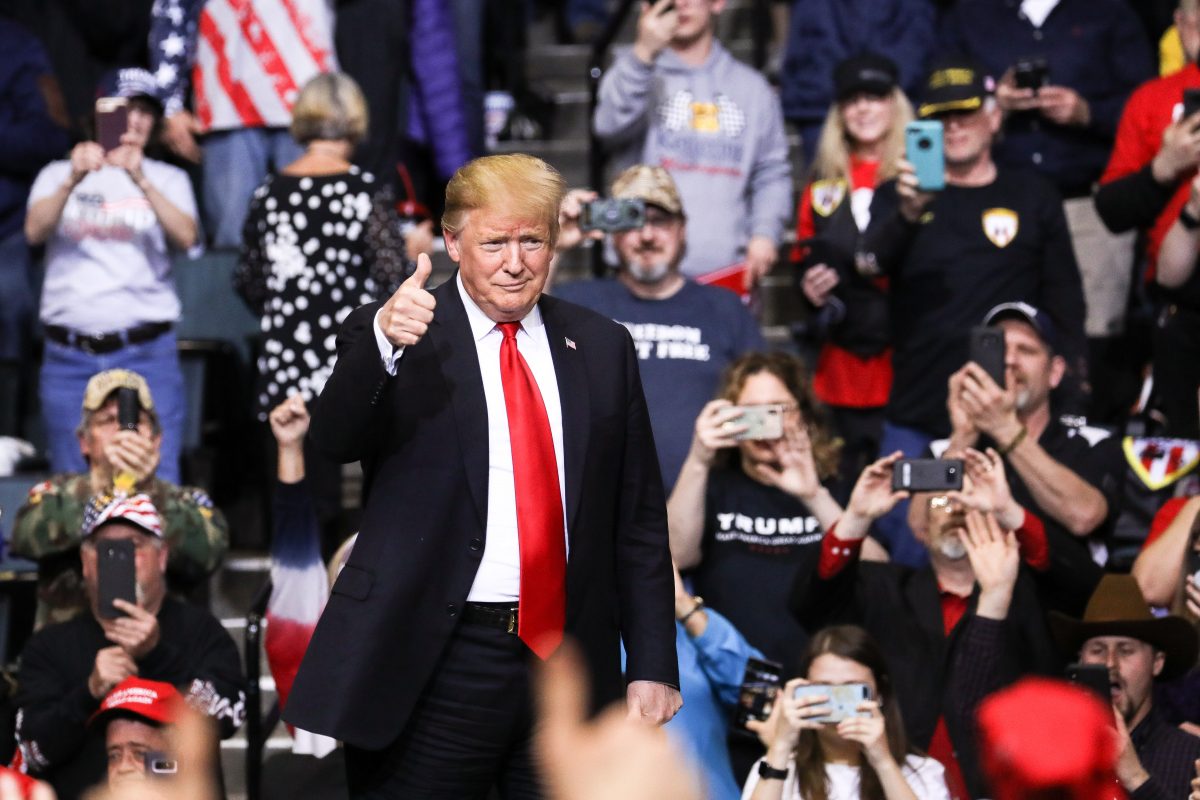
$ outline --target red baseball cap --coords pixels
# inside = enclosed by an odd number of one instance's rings
[[[98,710],[89,718],[89,724],[94,724],[122,714],[129,714],[146,719],[153,723],[161,725],[175,722],[177,714],[177,706],[181,701],[181,696],[176,688],[168,683],[143,679],[136,677],[128,677],[111,690],[103,699]]]
[[[1080,800],[1102,800],[1115,796],[1117,741],[1112,710],[1090,691],[1065,682],[1041,678],[1028,678],[987,698],[980,706],[977,717],[980,739],[981,760],[995,800],[1020,800],[1040,790],[1059,789]]]

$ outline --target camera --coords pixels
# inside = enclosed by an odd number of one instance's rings
[[[634,230],[643,227],[645,223],[645,203],[642,199],[599,199],[584,205],[580,218],[580,228],[585,231],[596,230],[611,232]]]

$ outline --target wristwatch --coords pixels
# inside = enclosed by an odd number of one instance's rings
[[[787,778],[788,774],[788,769],[780,769],[772,767],[765,759],[759,762],[758,773],[761,779],[772,779],[783,780]]]

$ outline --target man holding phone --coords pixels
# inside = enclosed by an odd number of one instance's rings
[[[997,304],[983,319],[983,325],[998,328],[1003,334],[1006,380],[999,384],[975,362],[968,362],[949,378],[947,404],[952,430],[948,441],[934,443],[932,450],[939,455],[959,455],[968,448],[983,450],[993,448],[1005,459],[1011,492],[1016,502],[1033,513],[1044,523],[1053,565],[1042,585],[1048,607],[1078,614],[1099,580],[1106,557],[1103,541],[1103,527],[1119,497],[1122,462],[1118,442],[1102,429],[1065,423],[1051,408],[1051,393],[1063,378],[1065,362],[1057,350],[1057,332],[1048,314],[1025,302]]]
[[[48,626],[34,634],[22,652],[19,676],[17,738],[22,757],[30,772],[52,783],[61,800],[70,800],[104,777],[106,761],[102,737],[87,728],[87,721],[113,687],[132,676],[163,681],[182,687],[190,702],[218,722],[224,736],[232,735],[245,717],[244,681],[236,646],[219,621],[203,608],[168,597],[164,577],[168,554],[157,509],[145,494],[92,500],[85,518],[81,559],[91,610],[69,621]]]
[[[556,285],[554,295],[594,310],[624,325],[633,336],[665,488],[672,488],[690,447],[694,421],[715,391],[723,369],[743,353],[767,349],[757,322],[735,295],[721,288],[699,284],[679,272],[686,248],[688,218],[676,184],[667,170],[657,166],[635,165],[622,172],[611,186],[612,199],[642,200],[646,205],[644,225],[610,234],[619,261],[616,277]],[[560,241],[579,242],[579,198],[593,195],[570,192],[560,211]]]
[[[119,475],[125,493],[146,493],[162,516],[164,538],[169,546],[167,577],[170,590],[185,595],[202,585],[220,563],[228,547],[228,526],[222,513],[201,488],[176,485],[158,476],[162,431],[158,410],[146,379],[134,371],[113,368],[94,375],[86,384],[76,435],[77,445],[88,468],[82,472],[57,474],[31,488],[25,504],[16,512],[9,546],[12,554],[38,562],[39,592],[38,625],[66,620],[87,608],[78,556],[85,510],[92,496],[113,493]],[[122,418],[121,396],[129,398]]]
[[[899,450],[909,457],[920,457],[933,439],[949,434],[950,426],[943,399],[947,379],[967,360],[969,332],[992,307],[1002,302],[1025,301],[1049,312],[1059,333],[1061,354],[1072,369],[1083,369],[1083,290],[1060,199],[1053,186],[1035,173],[996,165],[990,151],[1003,119],[992,95],[993,81],[972,61],[954,57],[939,62],[930,72],[918,110],[920,118],[943,123],[945,189],[933,193],[920,190],[911,158],[901,163],[898,179],[882,184],[873,197],[870,223],[864,235],[860,263],[890,277],[894,379],[880,448],[883,453]],[[917,565],[925,563],[925,551],[912,538],[901,511],[882,520],[875,530],[896,561]]]

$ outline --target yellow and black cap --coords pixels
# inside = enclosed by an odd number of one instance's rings
[[[986,98],[994,92],[994,80],[988,75],[972,60],[960,57],[942,59],[934,65],[923,84],[918,114],[922,119],[952,112],[969,112],[977,110],[983,106]]]

